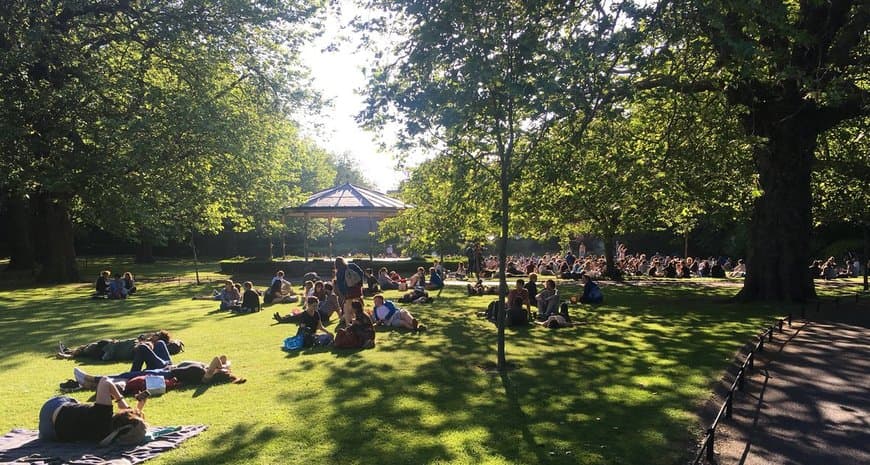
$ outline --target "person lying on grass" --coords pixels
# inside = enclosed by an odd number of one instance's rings
[[[144,333],[135,338],[121,340],[111,339],[105,339],[78,346],[71,349],[59,341],[57,357],[64,359],[90,359],[108,361],[128,361],[133,359],[136,346],[143,343],[152,345],[158,341],[166,343],[169,354],[175,355],[182,351],[184,346],[183,342],[179,340],[171,340],[169,333],[163,329],[152,333]]]
[[[216,300],[220,301],[220,310],[229,310],[239,305],[239,301],[241,300],[241,293],[235,286],[232,280],[226,280],[224,283],[224,289],[220,291],[215,290],[212,295],[193,296],[193,300]]]
[[[379,325],[404,328],[414,330],[426,330],[425,325],[420,324],[416,318],[408,311],[397,307],[392,301],[386,300],[383,295],[379,294],[373,297],[374,306],[372,314],[375,324]]]
[[[140,343],[134,349],[133,359],[130,371],[141,371],[143,366],[148,370],[159,369],[172,365],[171,357],[166,343],[162,340],[158,340],[153,343]]]
[[[568,313],[568,304],[562,302],[559,313],[549,315],[545,320],[534,322],[537,324],[547,328],[553,329],[569,327],[574,325]]]
[[[75,399],[64,396],[54,396],[42,406],[39,416],[39,439],[47,441],[95,441],[104,446],[115,440],[128,444],[135,444],[143,441],[147,430],[143,411],[147,394],[137,396],[138,403],[135,408],[131,408],[117,388],[107,377],[96,383],[96,398],[94,403],[80,403]],[[119,411],[113,414],[113,402],[117,403]]]
[[[467,291],[469,296],[479,296],[489,294],[497,294],[499,289],[495,286],[488,286],[484,285],[482,279],[478,279],[475,285],[467,284]]]
[[[144,389],[144,377],[149,375],[154,376],[161,376],[168,380],[174,378],[175,382],[167,382],[167,389],[171,383],[174,387],[180,384],[184,386],[192,385],[215,384],[230,382],[236,384],[243,384],[247,379],[238,377],[231,372],[230,363],[225,354],[213,358],[209,364],[197,361],[186,361],[158,369],[131,371],[117,374],[97,376],[89,374],[77,367],[73,371],[76,383],[84,389],[93,389],[98,386],[102,380],[107,379],[112,382],[123,381],[125,391],[136,392],[140,389]]]

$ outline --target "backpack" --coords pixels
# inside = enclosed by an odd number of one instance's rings
[[[357,286],[362,283],[362,274],[353,269],[350,265],[345,269],[345,283],[348,288]]]

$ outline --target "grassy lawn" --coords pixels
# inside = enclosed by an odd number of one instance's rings
[[[290,325],[275,325],[270,316],[275,311],[288,312],[292,305],[272,306],[257,314],[236,316],[216,311],[217,303],[191,300],[191,295],[210,292],[211,285],[196,286],[184,280],[140,284],[140,293],[126,301],[89,300],[90,284],[0,291],[0,335],[6,356],[0,361],[0,433],[15,427],[36,428],[38,409],[71,374],[76,362],[53,358],[59,339],[71,346],[105,337],[131,337],[144,331],[163,328],[185,341],[186,351],[175,359],[208,360],[219,353],[229,354],[235,372],[248,378],[247,384],[174,391],[148,402],[148,419],[153,425],[208,424],[207,432],[149,464],[228,463],[389,464],[459,463],[672,464],[684,459],[700,429],[695,413],[739,347],[785,309],[717,303],[735,289],[672,285],[605,287],[606,304],[596,309],[573,307],[573,315],[589,320],[586,325],[556,331],[536,327],[508,332],[508,357],[519,369],[503,375],[486,373],[477,367],[495,358],[495,327],[470,315],[484,309],[491,297],[466,298],[460,289],[447,289],[434,304],[408,306],[430,329],[425,333],[379,331],[376,349],[361,351],[311,350],[289,354],[279,350],[282,339],[296,332]],[[190,276],[191,263],[172,263],[147,268],[128,266],[139,276]],[[99,374],[126,371],[126,363],[81,362],[86,371]],[[90,262],[89,272],[105,266],[123,272],[126,264]],[[201,267],[201,274],[219,279],[214,263]],[[85,401],[90,394],[77,392],[74,397]]]

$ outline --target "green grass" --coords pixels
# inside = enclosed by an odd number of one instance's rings
[[[532,328],[508,331],[508,358],[519,368],[504,375],[488,374],[477,367],[495,359],[495,328],[469,315],[484,308],[491,297],[465,298],[459,289],[447,289],[435,304],[408,306],[430,329],[425,334],[379,330],[376,349],[361,351],[311,350],[289,354],[279,349],[282,340],[296,331],[289,325],[274,325],[270,314],[291,309],[291,305],[273,306],[258,314],[238,316],[215,312],[216,302],[189,300],[192,295],[210,291],[210,286],[173,281],[142,284],[139,294],[126,301],[90,301],[90,284],[0,291],[0,336],[6,356],[0,361],[0,433],[15,427],[36,428],[38,409],[71,374],[76,363],[52,357],[59,339],[71,345],[105,337],[131,336],[163,327],[185,342],[187,350],[175,359],[206,360],[222,352],[231,356],[234,371],[248,378],[247,384],[174,391],[148,402],[148,420],[155,425],[208,424],[208,431],[150,464],[282,463],[331,464],[505,464],[528,463],[567,464],[673,464],[687,456],[700,427],[695,413],[740,346],[784,309],[718,303],[734,289],[709,289],[678,285],[605,287],[606,304],[596,309],[574,307],[575,316],[588,319],[588,325],[559,330]],[[148,268],[128,266],[139,276],[191,275],[192,263],[171,263]],[[101,374],[127,370],[126,363],[83,362],[86,371]],[[213,263],[203,267],[215,279],[220,278]],[[93,270],[105,265],[123,271],[116,263],[93,263]],[[90,394],[78,393],[73,396],[85,401]]]

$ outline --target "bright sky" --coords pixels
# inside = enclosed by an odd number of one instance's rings
[[[347,23],[355,12],[351,1],[342,1],[343,18],[330,18],[326,25],[325,33],[320,39],[303,51],[302,58],[310,68],[314,81],[325,99],[332,101],[332,106],[324,109],[322,118],[316,121],[303,122],[303,129],[307,135],[316,140],[320,146],[336,154],[346,153],[359,162],[361,172],[382,192],[396,189],[404,174],[396,170],[396,160],[391,152],[385,152],[380,149],[377,136],[359,127],[354,118],[364,107],[364,98],[360,93],[366,84],[362,68],[368,65],[370,56],[367,52],[357,50],[354,40],[341,43],[336,51],[324,51],[329,44],[335,41],[341,34],[352,35],[352,31],[341,31],[340,25]],[[393,139],[387,135],[387,141]]]

